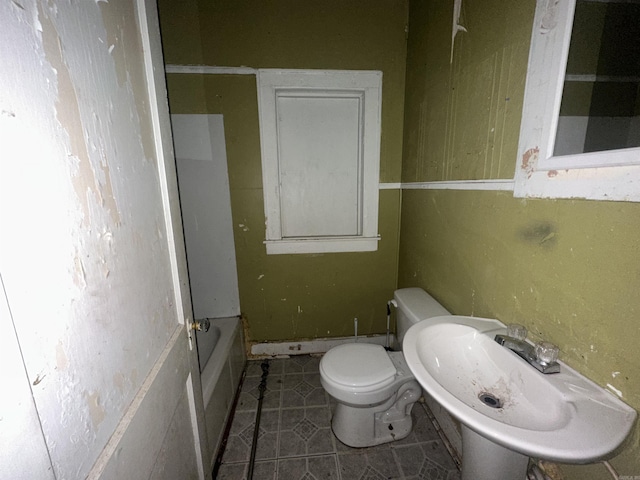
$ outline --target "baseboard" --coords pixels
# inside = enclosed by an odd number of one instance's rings
[[[251,345],[250,354],[252,358],[275,357],[285,357],[293,355],[310,354],[321,354],[338,345],[356,342],[377,344],[385,346],[387,341],[387,335],[373,335],[369,336],[358,336],[356,341],[354,336],[348,337],[320,338],[311,340],[291,342],[279,342],[257,343]],[[393,345],[396,337],[391,333],[389,336],[389,344]]]

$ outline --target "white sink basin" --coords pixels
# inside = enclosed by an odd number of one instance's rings
[[[636,415],[634,410],[614,396],[561,362],[561,373],[543,375],[517,355],[493,340],[496,333],[506,333],[506,327],[496,320],[457,316],[442,316],[419,322],[410,328],[404,338],[403,349],[409,368],[426,391],[465,426],[492,442],[524,455],[560,462],[573,463],[587,463],[604,459],[623,442],[632,428]],[[488,400],[481,400],[483,393]]]

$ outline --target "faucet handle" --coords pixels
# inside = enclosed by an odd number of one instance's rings
[[[557,346],[549,342],[542,341],[535,344],[535,354],[537,359],[540,363],[544,365],[548,365],[556,362],[558,358],[559,350]]]
[[[507,336],[514,338],[518,340],[525,340],[527,336],[527,330],[524,326],[517,324],[509,324],[507,327]]]

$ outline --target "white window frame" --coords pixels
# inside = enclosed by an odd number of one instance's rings
[[[375,251],[378,245],[378,213],[382,74],[382,72],[374,71],[293,70],[273,69],[258,69],[257,77],[263,184],[266,224],[266,246],[267,254],[317,253]],[[331,95],[333,91],[337,96],[351,95],[361,97],[363,108],[362,114],[360,156],[361,168],[358,183],[361,199],[358,235],[349,236],[324,236],[284,238],[282,234],[277,123],[277,99],[279,95],[291,95],[294,91],[297,96]]]
[[[514,197],[564,198],[577,198],[640,202],[640,148],[634,148],[561,156],[553,156],[557,128],[576,0],[538,0],[534,19],[515,176]]]

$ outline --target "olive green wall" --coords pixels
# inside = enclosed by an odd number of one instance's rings
[[[267,255],[263,243],[265,232],[256,86],[254,75],[197,75],[169,74],[168,84],[171,113],[220,113],[224,115],[241,309],[246,319],[250,341],[276,341],[353,335],[353,318],[357,316],[359,334],[384,333],[386,324],[386,303],[392,296],[397,283],[397,264],[400,206],[400,191],[383,189],[380,193],[379,233],[382,239],[376,252],[307,255]],[[365,2],[282,0],[266,2],[259,0],[190,1],[161,0],[159,4],[166,63],[275,68],[379,70],[383,73],[381,159],[380,182],[399,182],[401,169],[404,85],[408,4],[405,0],[373,0]]]
[[[535,338],[545,338],[559,345],[562,359],[602,386],[609,384],[622,392],[625,402],[640,409],[640,281],[640,204],[570,200],[515,200],[511,192],[435,190],[404,190],[403,194],[398,286],[420,286],[429,291],[453,313],[492,317],[524,324]],[[534,0],[463,2],[461,23],[469,31],[456,36],[454,62],[450,66],[451,1],[411,1],[408,48],[403,167],[403,181],[416,181],[513,178],[515,164]],[[612,462],[621,475],[640,475],[640,438],[637,428],[629,443]],[[567,479],[610,479],[602,465],[561,467]]]
[[[416,21],[410,23],[407,59],[405,119],[409,126],[404,131],[404,146],[402,176],[403,182],[500,178],[513,178],[514,162],[504,160],[516,157],[524,84],[522,73],[526,68],[531,27],[526,19],[533,10],[532,5],[505,8],[504,3],[495,1],[463,2],[464,24],[470,33],[460,33],[456,38],[455,62],[450,65],[452,6],[451,1],[437,0],[429,2],[411,1],[411,15]]]

